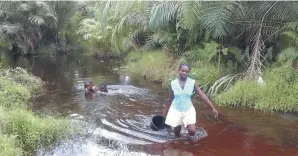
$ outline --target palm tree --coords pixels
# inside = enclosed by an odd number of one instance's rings
[[[202,33],[202,31],[209,32],[212,38],[223,44],[236,46],[242,49],[249,48],[251,53],[251,60],[247,72],[247,77],[257,77],[261,75],[261,63],[262,53],[265,47],[274,44],[274,42],[280,35],[285,24],[292,21],[297,20],[297,3],[293,2],[243,2],[239,1],[235,2],[234,1],[222,2],[199,2],[195,1],[181,2],[175,2],[163,1],[156,5],[151,9],[158,13],[151,14],[150,21],[155,28],[160,28],[172,22],[176,22],[177,33],[179,33],[179,28],[185,29],[189,31],[188,40],[191,40],[193,44]]]
[[[1,15],[0,26],[1,30],[0,31],[12,45],[12,49],[14,52],[19,51],[23,54],[27,54],[34,51],[39,42],[42,39],[43,35],[42,31],[46,28],[57,28],[57,18],[55,13],[52,8],[52,6],[48,2],[32,1],[30,2],[0,2],[0,17]]]

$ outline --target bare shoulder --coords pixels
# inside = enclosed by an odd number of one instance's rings
[[[194,87],[199,87],[197,80],[194,80]]]

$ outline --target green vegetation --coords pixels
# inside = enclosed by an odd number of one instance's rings
[[[21,148],[17,146],[17,144],[16,137],[12,136],[11,136],[0,134],[0,150],[1,148],[0,153],[1,155],[12,156],[21,156],[22,154],[23,153]]]
[[[20,68],[14,69],[0,69],[0,98],[1,102],[0,107],[0,155],[12,156],[23,155],[30,155],[34,152],[40,147],[49,145],[69,136],[75,130],[68,120],[64,119],[59,119],[52,117],[46,117],[38,116],[28,109],[27,110],[26,104],[30,98],[32,92],[40,88],[43,83],[40,79],[28,73],[24,70]]]
[[[148,80],[162,83],[164,87],[168,86],[169,81],[174,77],[178,68],[177,63],[175,63],[173,59],[167,57],[167,55],[161,51],[157,50],[158,51],[146,52],[144,53],[141,58],[140,54],[134,52],[130,53],[127,57],[128,60],[132,60],[125,68],[125,70],[131,73],[141,76],[145,76]]]
[[[134,46],[127,58],[131,58],[132,53],[141,54],[138,59],[129,59],[126,70],[132,73],[143,76],[152,81],[162,82],[164,87],[174,77],[179,63],[186,62],[192,65],[191,77],[197,80],[206,93],[215,98],[219,105],[241,106],[273,111],[297,111],[298,101],[293,98],[295,94],[296,63],[293,59],[298,55],[295,47],[297,40],[297,11],[298,4],[294,2],[202,2],[196,1],[188,2],[160,1],[158,2],[144,2],[147,8],[138,7],[136,15],[126,12],[126,8],[142,3],[140,2],[108,2],[96,3],[104,9],[101,16],[110,26],[111,31],[119,38],[126,38],[126,44]],[[257,82],[259,76],[265,80],[265,86],[260,86]],[[120,12],[122,17],[112,22],[108,21]],[[138,23],[138,27],[134,27],[135,23],[130,20],[132,16]],[[116,41],[111,38],[110,43]]]
[[[0,30],[2,46],[6,47],[12,52],[21,55],[27,55],[37,53],[38,49],[41,45],[53,45],[53,49],[50,51],[58,53],[63,52],[67,52],[66,44],[70,43],[69,34],[68,30],[70,30],[71,24],[69,21],[70,16],[73,14],[72,10],[76,10],[77,6],[75,2],[51,2],[31,1],[29,2],[13,1],[0,2]]]
[[[145,76],[149,80],[159,82],[165,87],[174,76],[180,62],[190,63],[193,67],[190,76],[197,80],[206,93],[215,98],[220,105],[244,106],[266,110],[272,110],[295,111],[298,103],[291,99],[295,89],[296,62],[297,52],[296,48],[298,35],[298,3],[285,1],[261,1],[257,2],[245,1],[216,1],[212,2],[198,1],[129,1],[71,2],[36,2],[0,2],[0,20],[1,46],[10,47],[11,51],[20,54],[30,54],[37,53],[40,46],[40,51],[50,51],[55,53],[68,52],[73,45],[85,47],[81,51],[88,55],[93,55],[97,57],[115,57],[128,55],[126,70],[137,75]],[[263,87],[258,87],[257,81],[259,77],[263,78],[267,84]],[[273,92],[276,82],[291,87],[278,88],[278,91]],[[281,75],[277,75],[276,70],[283,71]],[[134,55],[140,55],[135,59],[130,59]],[[44,46],[49,46],[49,50],[45,50]],[[272,77],[278,76],[280,81]],[[285,97],[280,99],[276,97]]]
[[[216,100],[218,104],[223,105],[227,105],[242,106],[254,108],[263,110],[276,111],[298,111],[297,105],[298,101],[296,97],[297,93],[298,81],[298,74],[296,65],[297,61],[297,53],[295,49],[289,48],[282,52],[280,56],[278,57],[278,61],[264,72],[264,76],[265,84],[262,85],[257,83],[257,81],[253,80],[241,80],[236,82],[235,85],[230,88],[225,92],[216,96]]]

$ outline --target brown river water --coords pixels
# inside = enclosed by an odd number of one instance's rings
[[[43,148],[38,151],[36,155],[59,156],[148,156],[155,155],[170,156],[298,156],[298,115],[279,113],[266,113],[261,111],[239,108],[218,107],[220,115],[215,120],[210,109],[204,104],[194,99],[194,104],[197,111],[197,125],[203,136],[199,141],[193,141],[186,139],[173,141],[173,134],[169,134],[166,130],[156,132],[150,129],[150,123],[152,116],[161,114],[163,110],[163,105],[166,101],[167,92],[157,84],[149,82],[140,77],[132,77],[127,74],[117,72],[123,64],[115,60],[104,61],[96,60],[90,57],[68,57],[64,56],[56,59],[42,59],[38,57],[34,57],[30,59],[20,58],[11,59],[5,63],[13,67],[19,66],[25,68],[48,83],[45,87],[46,93],[34,99],[32,107],[35,112],[45,114],[56,116],[64,116],[75,122],[80,122],[85,124],[85,135],[81,136],[75,136],[71,139],[62,141],[49,148]],[[106,83],[110,89],[109,94],[103,95],[98,93],[85,95],[83,86],[84,82],[91,80],[96,84]],[[185,128],[182,133],[186,133]]]

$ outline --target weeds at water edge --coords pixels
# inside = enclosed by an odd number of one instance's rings
[[[61,118],[47,117],[43,117],[36,115],[26,107],[26,103],[31,98],[31,93],[41,87],[43,83],[39,78],[27,73],[24,69],[18,68],[14,69],[0,69],[0,102],[1,100],[0,109],[0,155],[32,155],[39,147],[50,145],[60,140],[68,137],[77,130],[71,125],[69,120]]]

